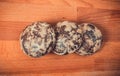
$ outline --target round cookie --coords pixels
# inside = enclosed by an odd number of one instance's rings
[[[48,53],[52,50],[53,46],[53,45],[55,42],[55,34],[54,29],[50,26],[51,25],[44,22],[36,22],[26,27],[23,31],[20,36],[20,40],[21,46],[24,52],[28,55],[32,57],[39,57],[44,55]]]
[[[82,42],[82,38],[81,35],[82,37],[81,32],[82,34],[81,28],[80,30],[74,22],[64,21],[63,22],[59,22],[57,23],[55,33],[56,31],[56,43],[55,48],[53,52],[58,55],[64,55],[75,52],[76,50],[80,48]]]
[[[84,23],[77,26],[82,29],[83,34],[82,39],[83,37],[83,42],[79,50],[76,51],[77,54],[82,55],[89,55],[95,53],[97,51],[99,50],[97,49],[100,49],[102,41],[102,36],[101,32],[95,25],[88,23]]]

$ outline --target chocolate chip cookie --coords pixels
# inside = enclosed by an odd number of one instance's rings
[[[102,36],[101,32],[95,25],[88,23],[83,23],[77,26],[82,29],[82,39],[83,41],[81,47],[80,46],[79,50],[76,51],[77,54],[82,55],[89,55],[95,53],[97,51],[99,50],[97,49],[100,49],[102,41]]]
[[[56,35],[56,43],[55,48],[53,52],[58,55],[64,55],[75,52],[77,50],[80,48],[82,41],[82,36],[81,38],[82,34],[81,35],[82,31],[82,30],[77,27],[76,23],[68,21],[62,21],[64,22],[59,22],[57,23],[55,31]]]
[[[54,46],[53,46],[55,42],[55,35],[54,30],[51,25],[45,22],[36,22],[26,27],[23,31],[20,36],[20,40],[21,46],[24,52],[28,55],[32,57],[40,57],[50,52]]]

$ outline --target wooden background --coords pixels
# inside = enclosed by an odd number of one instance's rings
[[[116,76],[120,75],[120,23],[120,0],[0,0],[0,76],[7,75],[15,75],[13,76],[19,75],[24,76],[22,75],[27,75],[31,74],[31,75],[52,76],[78,76],[82,75],[87,76]],[[77,22],[81,23],[84,22],[88,22],[96,24],[97,27],[102,31],[104,40],[103,45],[100,51],[95,54],[91,56],[79,56],[75,54],[73,54],[62,56],[58,56],[53,54],[49,54],[43,57],[39,58],[32,58],[25,55],[20,48],[19,39],[20,32],[26,27],[26,25],[30,24],[35,21],[45,21],[54,24],[59,21],[63,21],[61,20],[68,20]]]

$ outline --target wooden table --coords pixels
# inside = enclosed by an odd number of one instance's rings
[[[5,75],[22,75],[20,76],[26,75],[30,75],[53,76],[78,76],[82,75],[87,76],[120,76],[120,23],[120,0],[0,0],[0,76]],[[74,54],[67,55],[63,56],[58,56],[53,54],[49,54],[43,57],[39,58],[31,58],[24,54],[20,48],[19,40],[19,36],[21,32],[25,27],[33,22],[38,21],[45,21],[50,23],[54,25],[56,23],[59,21],[63,21],[64,20],[68,20],[78,22],[78,23],[87,22],[93,23],[102,31],[104,40],[103,45],[99,52],[93,55],[89,56],[81,56]]]

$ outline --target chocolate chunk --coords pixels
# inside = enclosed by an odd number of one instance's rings
[[[92,25],[94,24],[89,24],[87,25],[91,28],[94,29],[96,28]]]

